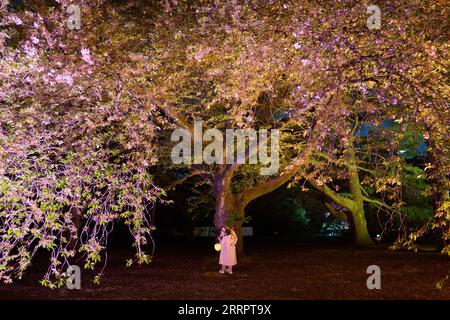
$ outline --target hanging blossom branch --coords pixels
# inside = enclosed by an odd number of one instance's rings
[[[107,162],[109,153],[102,150],[94,150],[90,147],[65,154],[59,159],[52,159],[56,153],[45,153],[45,149],[49,149],[43,140],[34,149],[30,145],[14,143],[9,136],[4,138],[1,151],[3,163],[0,179],[0,267],[0,279],[8,283],[15,277],[21,278],[33,257],[40,248],[51,251],[50,265],[42,283],[51,286],[57,285],[51,279],[58,280],[60,285],[71,257],[75,257],[77,249],[84,258],[86,268],[94,269],[95,264],[101,260],[101,253],[106,249],[108,236],[115,222],[125,223],[133,236],[136,249],[135,260],[139,263],[150,262],[153,250],[149,256],[142,247],[154,242],[151,237],[152,226],[148,213],[151,206],[160,199],[161,190],[152,183],[145,168],[133,164],[133,156],[129,154],[130,160],[124,159],[116,163]]]
[[[0,173],[0,280],[6,283],[21,278],[38,251],[47,249],[50,253],[50,263],[41,283],[52,288],[63,285],[70,261],[81,256],[85,268],[94,269],[98,262],[103,262],[103,267],[93,281],[98,282],[107,261],[108,236],[116,223],[125,223],[133,237],[137,255],[126,264],[150,262],[155,249],[152,234],[154,227],[150,218],[150,209],[158,202],[164,203],[164,191],[155,185],[148,169],[158,161],[155,145],[157,126],[160,120],[152,103],[137,103],[133,97],[140,96],[132,85],[121,81],[131,69],[119,65],[121,61],[130,61],[117,57],[117,69],[107,70],[103,67],[111,62],[108,54],[97,55],[89,49],[90,33],[82,37],[67,33],[64,12],[70,1],[60,1],[62,10],[49,10],[44,18],[37,11],[9,12],[4,7],[1,11],[0,56]],[[97,16],[91,12],[103,1],[94,1],[85,7],[85,21]],[[46,29],[50,21],[53,29]]]

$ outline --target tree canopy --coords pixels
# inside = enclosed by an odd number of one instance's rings
[[[445,1],[391,1],[381,5],[381,29],[375,30],[367,27],[367,3],[353,0],[333,1],[187,1],[79,1],[81,28],[69,29],[66,21],[74,11],[67,10],[74,1],[50,1],[16,2],[1,8],[0,39],[0,279],[6,282],[21,276],[40,247],[51,251],[51,262],[43,283],[54,287],[77,250],[84,254],[86,267],[91,268],[102,259],[108,234],[117,220],[128,225],[135,242],[137,263],[148,262],[151,256],[147,250],[154,227],[148,212],[155,203],[168,201],[152,170],[160,165],[173,175],[177,185],[196,175],[211,186],[215,200],[215,227],[232,223],[239,230],[245,220],[245,209],[250,202],[286,184],[315,189],[325,194],[327,207],[350,220],[355,230],[357,243],[367,244],[372,242],[366,226],[366,213],[368,206],[389,214],[404,213],[403,190],[409,168],[402,154],[412,135],[420,134],[427,147],[427,158],[421,177],[431,183],[424,193],[433,199],[434,227],[442,229],[444,241],[449,239],[449,130],[450,119],[448,73],[448,9]],[[174,144],[166,137],[177,127],[193,132],[194,120],[222,132],[226,129],[280,129],[280,170],[272,176],[260,176],[261,164],[173,165],[166,156]]]

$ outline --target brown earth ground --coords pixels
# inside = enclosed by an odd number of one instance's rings
[[[363,249],[341,241],[294,241],[268,239],[264,240],[249,240],[246,244],[246,256],[238,257],[238,264],[233,275],[222,275],[218,273],[218,256],[213,249],[211,240],[184,241],[179,243],[161,244],[151,265],[125,267],[125,261],[133,252],[125,249],[110,250],[106,272],[99,286],[91,284],[93,274],[82,270],[82,290],[69,290],[65,288],[51,290],[40,286],[38,282],[45,269],[44,261],[36,261],[23,280],[17,281],[11,285],[0,285],[0,299],[174,299],[329,299],[450,299],[450,282],[441,290],[436,289],[435,282],[449,273],[449,259],[438,252],[390,252],[386,247]],[[378,265],[381,269],[381,290],[368,290],[366,284],[367,275],[366,270],[369,265]]]

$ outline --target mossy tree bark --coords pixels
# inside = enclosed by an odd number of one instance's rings
[[[349,147],[348,151],[349,157],[347,164],[349,188],[352,198],[345,197],[334,191],[325,184],[320,185],[313,179],[309,180],[309,182],[314,188],[323,193],[330,199],[339,206],[347,209],[349,213],[348,219],[352,226],[355,241],[358,245],[365,246],[373,245],[374,243],[367,229],[367,221],[365,216],[364,203],[365,201],[376,202],[376,201],[363,196],[361,184],[359,178],[354,147]]]

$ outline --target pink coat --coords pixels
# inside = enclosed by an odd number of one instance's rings
[[[222,237],[221,242],[220,240],[221,248],[220,255],[219,264],[227,266],[233,266],[237,264],[236,252],[236,248],[237,238],[235,235],[235,233],[231,233],[230,235]]]

